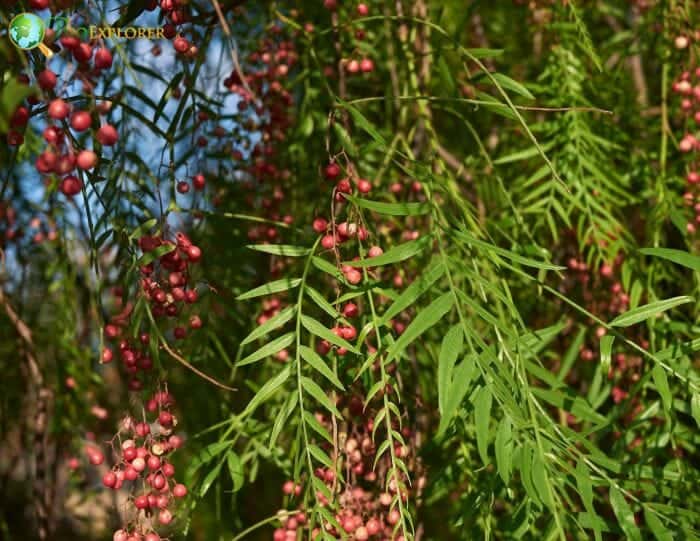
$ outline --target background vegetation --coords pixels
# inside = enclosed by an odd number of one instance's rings
[[[0,539],[158,540],[163,539],[426,539],[697,539],[700,394],[698,363],[700,176],[697,165],[700,88],[698,4],[691,1],[381,1],[245,2],[234,0],[91,1],[0,2],[0,299]],[[4,30],[16,14],[35,11],[50,27],[44,40],[55,54],[17,50]],[[163,26],[168,40],[79,40],[78,26]],[[139,476],[131,445],[155,464]],[[50,15],[70,17],[65,29]]]

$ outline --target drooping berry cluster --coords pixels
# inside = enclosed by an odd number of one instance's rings
[[[199,262],[202,256],[200,248],[193,244],[187,235],[179,231],[175,236],[176,242],[165,239],[161,236],[144,236],[139,239],[139,246],[145,255],[160,249],[162,254],[141,267],[140,293],[149,301],[151,312],[156,320],[168,319],[176,322],[172,325],[172,336],[177,340],[183,340],[187,335],[189,330],[199,330],[204,324],[199,314],[189,308],[199,300],[199,295],[191,273],[191,266]],[[124,301],[124,290],[116,287],[113,291],[123,309],[104,327],[104,335],[107,340],[117,344],[116,350],[130,379],[128,383],[129,389],[136,391],[143,387],[143,382],[136,376],[141,372],[148,372],[153,368],[153,362],[149,352],[151,345],[151,333],[141,329],[134,329],[134,333],[125,332],[132,321],[133,304]],[[115,349],[112,345],[103,348],[101,361],[108,364],[114,359]],[[135,333],[139,334],[137,341],[130,337]]]
[[[401,541],[405,538],[394,530],[400,519],[400,512],[396,504],[396,496],[400,497],[405,506],[410,498],[418,499],[426,481],[420,461],[415,455],[416,435],[410,428],[395,426],[395,430],[400,430],[406,444],[395,441],[393,453],[405,463],[410,474],[418,480],[410,489],[403,473],[402,487],[393,478],[385,485],[384,477],[391,464],[390,453],[386,450],[377,458],[378,447],[373,436],[375,410],[371,408],[364,409],[362,398],[358,395],[351,395],[340,401],[339,406],[344,409],[348,420],[339,436],[340,452],[336,452],[330,443],[323,444],[329,456],[337,458],[337,470],[319,466],[313,474],[325,484],[334,500],[328,501],[327,493],[316,491],[316,498],[319,503],[333,510],[335,519],[342,530],[330,523],[323,524],[327,534],[338,539],[348,535],[357,540],[380,539]],[[285,518],[273,534],[273,541],[296,539],[298,534],[308,529],[308,516],[303,510]],[[300,484],[288,479],[281,489],[292,501],[301,494],[302,488]],[[328,430],[333,430],[330,418],[318,412],[315,419]],[[311,533],[311,539],[320,539],[320,530],[316,527]]]
[[[158,391],[146,402],[142,422],[130,416],[123,419],[119,431],[112,441],[112,449],[115,460],[114,465],[102,478],[103,486],[113,490],[119,490],[127,486],[130,492],[125,513],[128,522],[113,534],[114,541],[159,541],[163,539],[156,531],[159,526],[167,526],[173,521],[176,501],[187,496],[187,488],[175,479],[176,470],[170,459],[171,454],[183,445],[183,439],[174,432],[178,420],[172,412],[175,402],[171,394],[166,391]],[[92,464],[101,464],[105,457],[97,448],[92,447],[88,453]]]

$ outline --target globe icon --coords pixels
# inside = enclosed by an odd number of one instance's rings
[[[39,46],[42,42],[45,32],[45,26],[43,20],[38,16],[32,13],[22,13],[13,18],[9,26],[9,35],[13,43],[19,48],[25,50],[33,49]]]

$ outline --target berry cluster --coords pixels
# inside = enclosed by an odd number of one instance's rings
[[[150,303],[150,311],[156,319],[167,318],[175,319],[182,316],[189,306],[194,305],[200,297],[192,280],[190,266],[199,262],[202,256],[201,250],[182,232],[177,232],[175,243],[158,236],[144,236],[139,239],[139,244],[144,254],[165,248],[167,250],[153,261],[141,267],[141,292]],[[131,390],[136,391],[142,389],[144,383],[136,377],[140,371],[148,372],[153,368],[153,362],[148,352],[152,338],[148,332],[135,330],[138,335],[138,340],[132,340],[124,329],[130,324],[133,305],[124,301],[124,290],[116,287],[113,291],[123,309],[120,313],[114,316],[104,329],[105,338],[112,342],[118,341],[118,351],[125,370],[130,377],[128,385]],[[184,339],[188,333],[187,327],[192,330],[200,329],[203,324],[201,317],[196,313],[190,311],[186,324],[175,324],[172,330],[173,337],[178,340]],[[102,350],[102,363],[108,363],[113,360],[115,352],[114,347],[108,346]]]
[[[144,420],[139,422],[129,416],[122,420],[120,428],[112,443],[113,451],[116,459],[114,467],[103,475],[102,482],[105,487],[114,490],[120,490],[126,482],[131,483],[127,510],[128,524],[114,533],[113,541],[161,541],[161,537],[155,530],[157,525],[166,526],[172,522],[175,500],[184,498],[187,494],[187,487],[175,480],[175,468],[169,459],[170,455],[183,444],[182,438],[173,432],[178,421],[171,411],[175,404],[174,398],[166,391],[157,391],[145,405]],[[97,465],[104,461],[104,454],[95,447],[89,447],[88,455],[91,463]]]
[[[400,511],[395,503],[398,496],[406,506],[410,497],[419,498],[426,481],[420,461],[415,457],[416,435],[407,427],[394,427],[405,439],[405,444],[395,441],[393,452],[396,457],[404,461],[410,474],[418,479],[414,487],[409,488],[405,478],[398,485],[394,477],[385,485],[383,475],[391,468],[390,453],[386,450],[377,459],[377,446],[373,437],[373,418],[376,411],[364,408],[362,398],[358,395],[350,395],[339,402],[349,420],[339,436],[341,444],[339,454],[329,442],[324,445],[330,457],[337,457],[337,470],[321,467],[315,470],[314,475],[325,484],[334,501],[329,501],[324,491],[316,491],[316,499],[320,504],[334,509],[337,526],[327,522],[324,526],[327,534],[335,538],[344,538],[347,534],[359,541],[371,539],[403,541],[404,537],[394,530],[400,519]],[[307,515],[302,510],[286,517],[273,534],[274,541],[283,541],[297,538],[298,533],[308,529]],[[302,486],[289,479],[282,487],[283,494],[291,499],[301,495]],[[331,421],[321,413],[316,413],[316,420],[328,430],[332,429]],[[316,527],[311,533],[311,539],[319,539],[320,530]],[[342,472],[344,477],[340,480],[336,477]]]

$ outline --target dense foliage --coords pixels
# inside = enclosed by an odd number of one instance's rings
[[[0,197],[0,539],[80,539],[120,541],[352,539],[356,540],[569,539],[700,539],[700,386],[699,367],[700,237],[700,25],[697,2],[672,0],[487,2],[450,0],[348,1],[137,0],[114,1],[30,0],[0,3]],[[47,26],[41,48],[17,48],[31,40],[31,19],[14,19],[23,12],[37,13]]]

